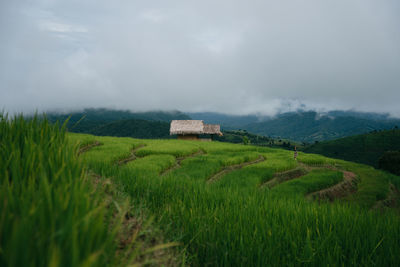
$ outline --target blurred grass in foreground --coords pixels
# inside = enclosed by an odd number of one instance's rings
[[[116,240],[127,206],[115,204],[102,190],[97,190],[92,181],[89,180],[81,163],[77,159],[77,148],[70,145],[65,136],[65,125],[50,125],[46,119],[38,119],[37,115],[30,119],[24,119],[22,115],[11,118],[0,113],[0,266],[95,266],[116,265],[122,262],[121,257],[117,258],[116,254],[118,242]]]

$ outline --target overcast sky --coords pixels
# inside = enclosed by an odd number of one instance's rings
[[[212,111],[237,114],[253,113],[272,114],[302,107],[319,110],[352,109],[363,111],[389,112],[395,116],[400,117],[400,0],[259,0],[236,1],[232,0],[167,0],[151,1],[115,0],[0,0],[0,108],[8,112],[56,109],[67,110],[88,107],[104,107],[135,110],[153,110]]]

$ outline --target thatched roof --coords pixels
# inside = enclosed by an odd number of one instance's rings
[[[220,130],[220,125],[204,124],[204,134],[216,134],[222,136],[222,134]]]
[[[170,135],[178,134],[182,135],[191,134],[215,134],[222,135],[219,125],[210,125],[206,124],[201,120],[173,120],[171,121],[170,130]]]
[[[178,134],[203,134],[203,132],[204,124],[202,120],[172,120],[171,122],[170,129],[170,133],[171,135]]]

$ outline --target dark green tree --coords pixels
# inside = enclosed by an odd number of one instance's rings
[[[400,175],[400,151],[386,151],[379,160],[378,162],[379,168],[383,169],[397,175]]]

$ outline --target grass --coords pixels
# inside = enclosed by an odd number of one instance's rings
[[[163,171],[171,167],[175,164],[175,157],[171,155],[149,155],[149,156],[137,159],[126,164],[125,168],[128,168],[130,173],[135,176],[145,175],[147,177],[151,177],[159,175]]]
[[[314,170],[299,179],[294,179],[276,186],[271,189],[275,194],[284,195],[292,197],[294,195],[299,194],[304,195],[308,193],[313,192],[329,187],[338,183],[343,180],[343,173],[336,171],[318,170]]]
[[[190,265],[254,266],[333,265],[363,265],[394,266],[400,262],[400,243],[400,218],[394,211],[388,209],[381,214],[369,210],[377,201],[388,196],[389,181],[399,186],[399,177],[362,165],[299,152],[298,161],[293,160],[293,152],[276,149],[212,142],[212,143],[172,140],[145,140],[92,137],[104,145],[93,148],[83,156],[84,163],[95,171],[113,179],[133,200],[136,205],[144,206],[155,218],[155,222],[162,230],[170,241],[180,242],[182,250],[190,254]],[[328,203],[318,203],[307,200],[304,195],[333,185],[343,180],[343,172],[325,169],[327,165],[356,173],[359,179],[357,192],[340,202]],[[299,163],[323,169],[313,170],[304,176],[284,182],[271,189],[258,186],[273,177],[275,173],[299,168]],[[209,178],[226,167],[254,160],[262,155],[265,161],[227,173],[211,184],[205,183]],[[139,157],[125,166],[118,167],[111,162],[131,149],[134,144],[145,144],[134,153]],[[158,175],[164,170],[175,165],[177,157],[185,157],[177,168],[163,176]],[[204,151],[203,155],[189,156],[198,151]],[[79,135],[71,135],[72,139],[79,140]],[[89,137],[83,136],[82,142]]]
[[[50,125],[46,119],[40,119],[36,116],[29,120],[19,116],[10,118],[0,113],[0,266],[114,266],[179,264],[181,260],[170,247],[175,243],[165,243],[161,232],[143,213],[139,208],[132,209],[129,197],[116,188],[115,184],[105,177],[97,174],[93,170],[88,171],[83,163],[89,154],[93,166],[103,166],[107,171],[118,170],[115,160],[128,154],[132,148],[136,147],[141,143],[131,139],[122,139],[104,138],[101,146],[92,148],[78,160],[78,152],[80,147],[92,144],[96,141],[92,135],[66,135],[65,125]],[[153,155],[151,160],[164,168],[174,162],[174,157],[169,155]],[[126,166],[127,171],[133,172],[130,166]]]
[[[108,211],[101,193],[93,190],[85,175],[83,167],[76,159],[76,150],[67,144],[64,128],[60,131],[59,125],[49,125],[47,121],[39,121],[36,117],[29,121],[24,120],[21,116],[10,119],[2,115],[0,119],[0,174],[1,178],[0,185],[0,266],[100,266],[114,261],[115,243],[114,239],[118,228],[117,223],[113,230],[109,232],[109,225],[110,221],[107,217]]]
[[[28,121],[20,117],[9,119],[2,115],[0,119],[0,206],[0,266],[126,266],[133,263],[145,265],[178,265],[180,261],[158,250],[179,243],[182,254],[182,263],[195,266],[292,266],[296,265],[323,266],[359,265],[364,266],[398,266],[400,259],[400,216],[393,210],[388,208],[379,212],[370,209],[378,202],[388,196],[390,182],[399,189],[400,177],[363,165],[299,152],[298,161],[293,160],[293,153],[285,150],[231,144],[173,140],[143,140],[127,138],[103,137],[65,133],[65,128],[34,119]],[[358,178],[357,192],[339,201],[331,203],[309,201],[304,195],[332,186],[343,180],[343,170],[354,172]],[[308,169],[308,173],[295,179],[284,181],[271,188],[260,185],[271,179],[278,173],[300,168]],[[266,160],[234,170],[228,167],[253,161],[261,156]],[[77,158],[77,149],[96,143],[101,144],[92,147]],[[155,218],[152,223],[135,218],[139,214]],[[230,170],[210,184],[209,179],[223,170]],[[116,197],[110,194],[109,185],[113,185]],[[123,238],[125,244],[122,251],[118,248]],[[170,168],[170,172],[160,175]]]

